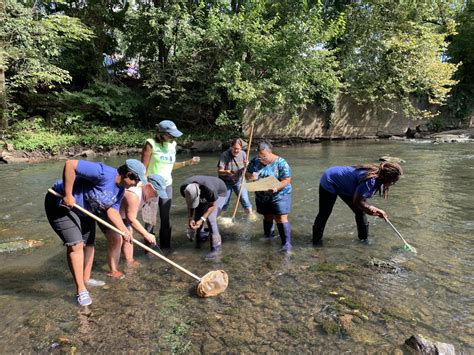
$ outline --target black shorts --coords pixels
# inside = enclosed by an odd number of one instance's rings
[[[91,217],[79,215],[76,210],[67,207],[59,204],[61,199],[47,192],[45,199],[45,209],[48,220],[52,228],[61,239],[66,246],[72,246],[81,243],[83,243],[88,246],[93,246],[95,243],[95,222]]]

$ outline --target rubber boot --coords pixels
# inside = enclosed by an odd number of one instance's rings
[[[274,229],[274,225],[272,220],[271,222],[263,220],[264,238],[264,239],[271,240],[275,238]]]
[[[314,246],[322,246],[323,242],[322,241],[324,230],[320,228],[315,225],[313,225],[312,228],[313,237],[312,242]]]
[[[361,242],[368,243],[369,228],[369,224],[360,224],[362,225],[357,225],[358,237]]]
[[[170,249],[171,247],[171,227],[169,228],[160,228],[159,236],[160,246],[161,249]]]
[[[210,235],[210,239],[211,251],[207,254],[206,255],[206,259],[213,259],[221,255],[222,253],[222,244],[214,245],[215,240],[213,240],[213,236],[211,232]]]
[[[290,222],[286,222],[282,223],[277,223],[278,230],[280,235],[280,238],[282,243],[282,247],[279,251],[284,252],[286,253],[291,251],[292,250],[291,239],[291,233]]]

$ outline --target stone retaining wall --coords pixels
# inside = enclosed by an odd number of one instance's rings
[[[359,105],[354,100],[347,96],[342,95],[338,98],[335,112],[329,115],[317,107],[310,107],[296,125],[289,129],[288,125],[290,118],[284,115],[276,115],[257,121],[255,127],[254,136],[257,138],[275,138],[296,137],[310,139],[315,139],[322,138],[327,139],[350,138],[385,137],[396,135],[399,136],[404,136],[408,128],[414,129],[417,125],[423,125],[427,121],[415,120],[410,120],[403,116],[399,107],[397,112],[381,111],[367,105]],[[248,112],[247,120],[252,119],[252,115]]]

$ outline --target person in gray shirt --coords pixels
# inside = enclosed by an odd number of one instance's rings
[[[226,211],[230,203],[232,191],[238,196],[240,188],[241,188],[242,176],[243,171],[248,162],[247,154],[243,149],[243,143],[242,139],[238,138],[233,140],[232,140],[230,148],[223,152],[221,155],[217,165],[217,170],[219,178],[223,180],[226,186],[227,190],[226,200],[222,210]],[[252,214],[252,205],[248,195],[248,191],[244,188],[242,188],[240,199],[241,204],[247,214]]]
[[[213,257],[219,255],[222,250],[222,239],[218,229],[217,218],[221,211],[226,199],[227,193],[227,189],[225,183],[218,177],[197,175],[189,178],[181,185],[180,190],[181,195],[185,197],[188,210],[188,227],[196,231],[196,234],[199,235],[204,223],[207,222],[210,235],[211,252],[207,257]],[[200,239],[199,236],[196,240],[196,246],[199,247]]]

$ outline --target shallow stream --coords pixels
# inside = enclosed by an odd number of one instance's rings
[[[200,300],[194,294],[195,281],[156,258],[150,259],[137,249],[135,254],[142,265],[117,282],[106,280],[106,241],[99,230],[93,276],[107,281],[106,287],[91,289],[94,303],[86,310],[75,305],[72,277],[67,267],[64,248],[47,223],[43,209],[44,193],[61,174],[64,162],[54,161],[37,164],[0,166],[2,186],[0,196],[0,243],[39,239],[44,245],[0,255],[0,349],[1,353],[40,352],[101,352],[246,353],[251,352],[314,353],[392,353],[412,334],[421,334],[434,340],[453,344],[458,352],[474,353],[473,273],[474,197],[474,146],[470,144],[437,145],[412,142],[370,141],[346,141],[278,148],[275,152],[287,159],[293,171],[292,235],[295,247],[291,256],[278,253],[279,241],[262,242],[261,221],[248,222],[240,209],[236,224],[222,228],[224,253],[219,260],[205,261],[206,248],[197,251],[185,235],[185,203],[178,190],[183,179],[195,174],[214,175],[218,154],[202,155],[200,164],[175,171],[172,216],[173,230],[171,259],[198,275],[203,275],[212,269],[225,269],[231,282],[227,291],[218,297]],[[311,247],[311,226],[316,214],[319,177],[323,170],[333,165],[350,165],[361,162],[373,162],[386,153],[404,159],[405,177],[392,188],[388,202],[376,197],[372,202],[389,213],[392,223],[418,251],[417,256],[401,251],[401,241],[383,220],[370,217],[372,245],[362,245],[357,240],[355,223],[351,212],[339,199],[327,226],[322,249]],[[397,265],[397,270],[366,266],[371,256]],[[108,165],[119,166],[124,157],[104,158]],[[190,158],[182,154],[177,160]]]

